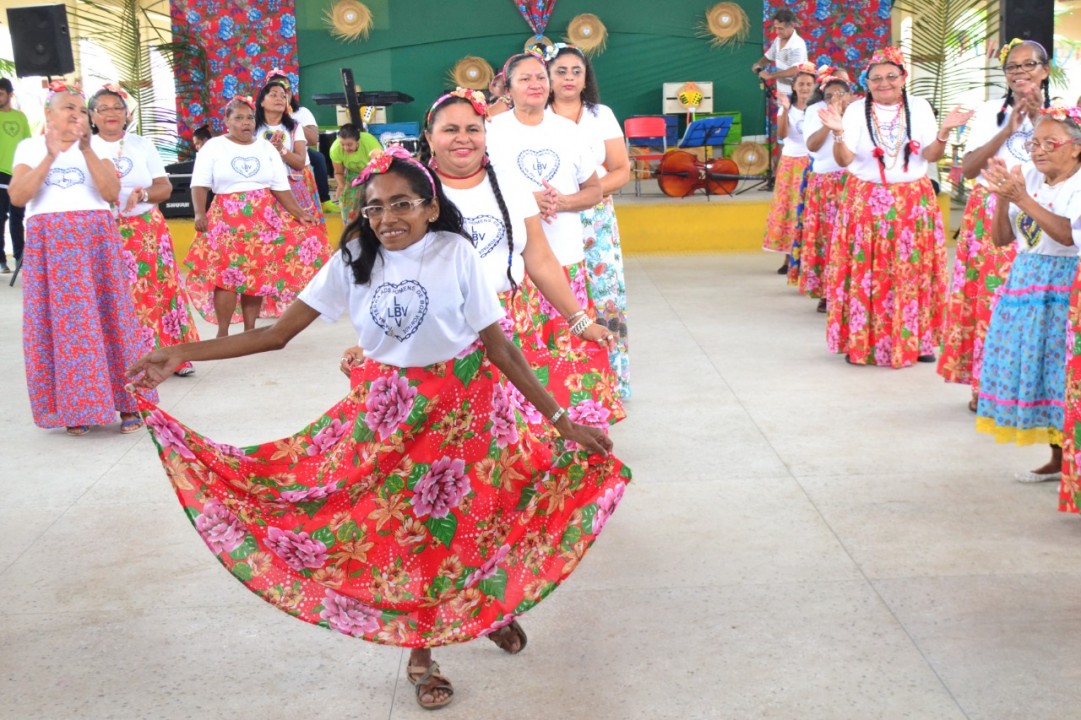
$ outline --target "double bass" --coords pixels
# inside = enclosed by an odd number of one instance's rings
[[[703,187],[708,195],[732,195],[740,179],[762,179],[758,176],[740,176],[737,164],[729,158],[716,158],[703,162],[692,153],[678,149],[667,152],[660,162],[654,175],[662,192],[669,197],[687,197]]]

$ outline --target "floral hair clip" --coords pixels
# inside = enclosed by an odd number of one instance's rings
[[[1076,126],[1081,127],[1081,107],[1060,105],[1053,105],[1052,107],[1040,109],[1040,114],[1058,122],[1069,121]]]
[[[816,69],[813,63],[807,61],[799,63],[795,66],[797,69],[799,74],[808,74],[815,78],[816,74]]]
[[[1000,49],[999,58],[1000,64],[1004,65],[1011,51],[1016,47],[1024,42],[1021,38],[1015,37]]]
[[[84,92],[78,83],[71,83],[61,80],[56,80],[49,83],[48,87],[47,102],[51,101],[56,94],[66,93],[76,95],[85,98]]]
[[[250,95],[237,95],[232,98],[229,105],[239,102],[245,104],[253,110],[255,110],[255,103],[253,99]]]
[[[351,183],[355,187],[365,184],[375,175],[383,174],[387,172],[395,160],[411,164],[420,168],[428,180],[434,197],[438,195],[432,174],[423,164],[419,162],[406,150],[400,146],[393,145],[388,147],[379,157],[372,159]]]
[[[905,65],[905,59],[903,53],[899,48],[891,46],[886,46],[875,51],[865,66],[863,71],[860,76],[860,84],[867,89],[866,79],[870,68],[876,65],[883,64],[893,64],[901,69],[902,76],[907,76],[907,71]]]
[[[465,88],[458,86],[453,90],[439,97],[431,106],[426,116],[425,126],[430,127],[432,116],[435,110],[452,97],[460,98],[469,101],[476,113],[483,117],[487,116],[488,105],[483,93],[478,90]]]
[[[815,75],[819,88],[824,90],[827,85],[831,82],[841,81],[847,85],[849,81],[848,73],[844,69],[828,65],[822,65],[817,68]]]
[[[102,89],[120,97],[126,102],[130,99],[130,95],[117,83],[107,83],[102,86]]]

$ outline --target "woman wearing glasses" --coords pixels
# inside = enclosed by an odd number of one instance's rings
[[[812,162],[804,198],[799,269],[799,291],[811,298],[819,299],[818,312],[826,312],[824,292],[829,258],[830,241],[846,176],[845,169],[838,165],[833,155],[833,138],[830,130],[822,122],[818,111],[831,108],[842,116],[852,98],[848,75],[845,70],[829,66],[821,66],[815,75],[823,99],[807,108],[804,130],[806,143]]]
[[[1059,479],[1062,463],[1069,293],[1079,259],[1075,242],[1081,235],[1081,108],[1052,108],[1042,110],[1032,138],[1027,144],[1032,165],[1008,167],[1004,159],[991,158],[983,175],[997,201],[991,227],[991,239],[997,247],[1013,244],[1017,253],[1002,294],[993,311],[984,346],[977,410],[977,430],[993,434],[999,442],[1050,443],[1053,456],[1044,466],[1017,476],[1020,482],[1039,482]]]
[[[1006,97],[991,101],[978,110],[970,125],[962,167],[965,178],[977,180],[965,208],[957,245],[952,284],[944,325],[944,339],[937,372],[948,382],[972,385],[969,409],[976,412],[980,367],[983,354],[983,345],[994,304],[999,296],[1015,252],[1013,245],[998,247],[990,242],[996,197],[980,174],[991,158],[999,158],[1010,168],[1028,162],[1030,158],[1024,143],[1033,136],[1033,119],[1038,117],[1040,108],[1048,106],[1049,64],[1047,52],[1038,42],[1014,39],[1002,51],[1000,57],[1008,86]]]
[[[828,304],[827,341],[830,351],[844,354],[850,364],[904,367],[920,362],[933,362],[935,348],[940,341],[942,300],[945,293],[946,256],[941,215],[927,172],[928,164],[942,158],[950,130],[965,123],[972,115],[957,108],[947,114],[940,127],[928,102],[908,95],[904,87],[907,76],[901,51],[889,46],[874,53],[860,80],[869,89],[865,98],[852,102],[842,115],[833,108],[819,111],[823,123],[833,131],[834,159],[849,172],[830,252],[838,254],[827,294]]]
[[[208,140],[196,157],[191,183],[197,235],[186,262],[191,269],[187,283],[195,306],[207,320],[217,320],[219,338],[228,335],[230,323],[243,321],[245,331],[254,329],[257,317],[277,317],[324,263],[330,251],[323,234],[311,230],[317,220],[301,208],[292,192],[279,151],[267,140],[255,134],[255,106],[250,97],[236,97],[225,108],[226,134]],[[207,190],[214,192],[213,204],[207,210]],[[240,313],[236,313],[238,295],[240,299]]]
[[[91,145],[100,158],[113,164],[120,182],[120,198],[113,208],[118,220],[120,235],[125,247],[129,284],[142,330],[144,349],[200,340],[188,303],[189,299],[176,266],[171,235],[157,204],[168,199],[172,193],[172,187],[159,154],[153,145],[141,136],[126,130],[128,122],[127,93],[117,86],[108,85],[89,98],[90,126],[95,133]],[[195,372],[190,363],[177,370],[177,375],[188,376]]]

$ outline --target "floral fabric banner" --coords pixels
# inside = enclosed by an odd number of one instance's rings
[[[176,70],[178,134],[182,148],[190,149],[191,131],[204,124],[208,124],[215,135],[224,131],[222,109],[227,101],[237,95],[256,95],[262,86],[267,71],[275,67],[283,69],[295,87],[299,81],[296,42],[295,0],[171,0],[171,21],[174,40],[185,38],[200,45],[207,58],[207,68],[181,62]]]
[[[557,0],[530,0],[522,2],[516,1],[516,5],[530,27],[533,31],[535,36],[539,38],[543,35],[555,4]]]
[[[764,0],[764,20],[766,44],[772,41],[774,34],[770,18],[778,10],[787,8],[795,13],[799,20],[797,31],[807,44],[809,60],[817,66],[828,64],[846,69],[852,78],[856,78],[875,49],[890,44],[892,1],[886,0]]]

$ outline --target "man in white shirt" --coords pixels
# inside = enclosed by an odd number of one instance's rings
[[[752,70],[764,81],[775,81],[777,94],[790,94],[792,90],[792,80],[798,73],[798,65],[808,60],[808,53],[806,44],[796,31],[797,18],[794,12],[788,9],[779,9],[772,17],[773,28],[776,35],[766,54],[752,65]],[[771,64],[777,69],[770,72],[764,69]]]

